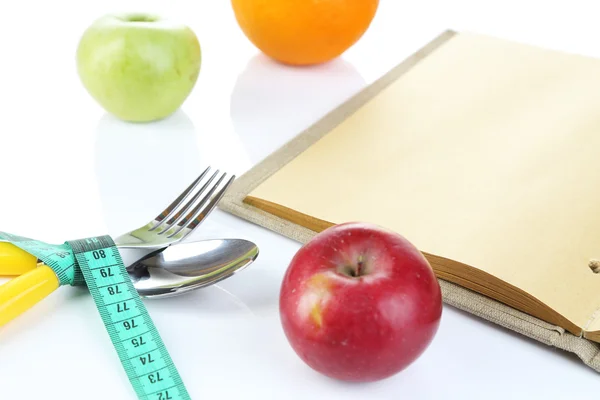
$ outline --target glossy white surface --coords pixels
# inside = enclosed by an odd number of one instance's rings
[[[558,7],[546,1],[459,2],[382,0],[379,14],[365,37],[339,60],[318,68],[294,69],[273,64],[250,45],[236,25],[228,1],[19,1],[0,3],[0,101],[2,105],[0,159],[3,183],[0,192],[0,229],[56,243],[70,239],[105,234],[118,235],[154,215],[207,164],[240,174],[355,92],[370,83],[446,28],[486,33],[562,50],[600,57],[600,28],[591,2],[569,1]],[[597,394],[600,376],[566,353],[555,350],[446,306],[438,336],[425,354],[404,372],[388,380],[366,385],[350,385],[326,379],[306,367],[289,347],[280,327],[277,306],[279,284],[286,267],[299,244],[220,211],[215,211],[195,237],[244,237],[255,241],[262,251],[255,264],[223,283],[182,297],[145,302],[193,399],[369,399],[558,399]],[[91,99],[80,84],[75,70],[74,53],[80,34],[93,19],[112,10],[154,10],[185,21],[197,32],[203,48],[204,61],[198,84],[180,112],[165,121],[144,125],[125,124],[106,115]],[[135,399],[90,296],[83,289],[64,287],[17,320],[0,330],[0,399]]]

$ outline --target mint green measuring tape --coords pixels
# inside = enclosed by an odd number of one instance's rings
[[[11,243],[36,257],[50,267],[56,274],[61,285],[87,285],[122,365],[139,399],[144,400],[187,400],[191,399],[165,346],[125,268],[118,250],[111,237],[107,235],[65,242],[61,245],[53,245],[0,231],[0,240]]]

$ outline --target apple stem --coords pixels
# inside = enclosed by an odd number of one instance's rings
[[[338,273],[349,277],[358,278],[364,275],[367,267],[364,260],[363,256],[359,256],[356,262],[349,260],[350,261],[346,264],[339,266],[337,270]]]
[[[363,268],[364,264],[362,260],[359,260],[359,261],[357,265],[355,276],[358,277],[358,276],[362,276],[363,272]]]
[[[599,273],[600,271],[600,260],[590,260],[589,265],[590,269],[595,273]]]

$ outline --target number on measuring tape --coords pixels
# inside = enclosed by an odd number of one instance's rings
[[[87,284],[99,313],[123,367],[139,399],[150,400],[189,400],[190,397],[161,338],[125,269],[119,253],[110,236],[104,236],[71,241],[61,245],[53,245],[6,233],[0,231],[0,241],[10,242],[37,257],[55,272],[61,284],[75,286]]]
[[[135,289],[122,263],[121,257],[111,239],[105,236],[91,240],[69,242],[90,290],[106,328],[132,385],[140,398],[172,400],[189,399],[189,395],[147,311]]]
[[[98,260],[101,258],[106,258],[106,254],[104,249],[103,251],[101,248],[101,250],[92,252],[94,259]]]
[[[174,400],[190,398],[168,353],[148,313],[134,287],[122,263],[120,254],[109,237],[99,237],[95,242],[85,241],[69,242],[74,252],[109,335],[133,386],[140,398]]]

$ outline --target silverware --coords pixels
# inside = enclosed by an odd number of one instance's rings
[[[259,251],[258,247],[250,241],[239,239],[214,239],[173,245],[160,252],[143,258],[131,266],[128,271],[134,286],[140,295],[144,297],[168,297],[185,293],[192,290],[208,286],[227,278],[240,271],[249,265],[257,258]]]
[[[196,188],[208,174],[210,167],[208,167],[173,201],[157,216],[144,225],[112,239],[122,256],[128,256],[129,260],[122,259],[126,267],[130,265],[151,251],[159,251],[188,237],[210,213],[215,207],[235,178],[233,175],[212,198],[211,197],[228,174],[222,173],[216,183],[212,183],[219,173],[218,169],[213,173],[197,192],[193,194]],[[13,264],[11,271],[18,271],[24,273],[37,267],[37,260],[32,257],[24,258],[18,255],[23,251],[16,249],[12,250],[9,248],[0,253],[0,274],[4,273],[3,264]],[[142,251],[139,255],[133,256],[134,251]],[[19,264],[17,268],[13,266]],[[185,201],[190,197],[189,201]]]
[[[213,210],[235,178],[233,174],[217,192],[217,190],[226,177],[227,173],[222,173],[214,184],[213,182],[221,171],[217,170],[204,182],[203,181],[211,169],[210,165],[170,204],[152,220],[138,228],[114,238],[115,243],[122,257],[124,264],[128,270],[131,265],[143,257],[162,251],[170,245],[177,243],[188,237]],[[194,193],[195,189],[202,184],[198,191]]]
[[[116,245],[121,249],[136,248],[134,249],[164,247],[182,240],[190,234],[208,215],[214,208],[236,176],[231,176],[222,188],[211,198],[227,174],[223,173],[214,185],[210,186],[220,171],[215,171],[189,201],[184,201],[191,196],[194,190],[202,181],[209,172],[209,167],[197,178],[164,210],[152,220],[141,227],[119,236],[114,239]]]
[[[129,268],[136,262],[152,253],[160,252],[171,245],[180,242],[196,229],[216,205],[235,177],[230,178],[223,188],[217,191],[218,186],[224,179],[227,174],[222,174],[215,184],[211,186],[212,182],[219,172],[215,172],[201,188],[198,192],[192,195],[195,188],[199,185],[210,169],[209,167],[182,193],[161,213],[146,225],[120,236],[113,240],[121,255],[125,266]],[[42,264],[36,266],[37,261],[33,258],[24,259],[24,263],[33,263],[26,272],[0,286],[0,326],[6,323],[26,311],[60,287],[58,276],[49,266]]]

